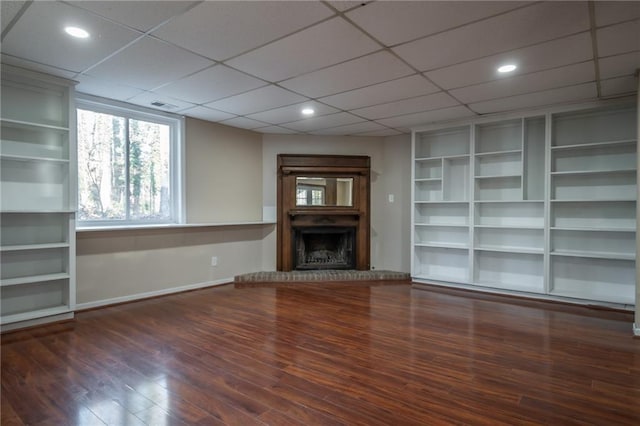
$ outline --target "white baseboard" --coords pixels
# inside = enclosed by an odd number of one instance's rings
[[[233,283],[234,278],[226,278],[223,279],[207,282],[193,284],[148,292],[124,296],[96,301],[76,304],[75,309],[76,312],[89,309],[139,300],[154,297],[203,288]]]
[[[588,307],[600,307],[616,309],[627,311],[633,311],[636,307],[633,305],[610,302],[594,301],[583,299],[577,299],[552,295],[526,292],[486,287],[482,287],[474,285],[453,283],[449,282],[428,280],[420,278],[413,277],[412,282],[414,287],[423,289],[430,286],[445,287],[455,289],[468,290],[476,292],[520,297],[525,298],[543,301],[553,301],[566,303]]]
[[[640,324],[636,323],[634,323],[633,327],[634,335],[640,337]]]
[[[15,330],[42,325],[49,323],[62,321],[69,320],[74,318],[74,314],[75,313],[71,312],[50,316],[15,322],[16,323],[3,324],[0,326],[0,330],[2,333]]]

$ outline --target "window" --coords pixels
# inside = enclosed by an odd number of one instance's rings
[[[77,118],[78,168],[78,220],[81,226],[114,226],[144,224],[173,223],[179,222],[181,217],[180,186],[180,161],[182,121],[170,115],[119,106],[114,103],[107,104],[83,98],[78,100]]]
[[[311,205],[324,205],[324,189],[323,187],[307,185],[298,185],[296,195],[296,205],[300,206]]]

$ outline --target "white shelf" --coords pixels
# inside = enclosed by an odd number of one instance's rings
[[[19,209],[6,209],[0,210],[0,214],[67,214],[76,213],[75,209],[68,208],[54,209],[56,208],[48,209],[33,209],[27,208],[23,209]]]
[[[468,204],[470,200],[436,200],[432,201],[430,200],[426,201],[422,200],[416,200],[415,203],[418,204]]]
[[[58,132],[68,132],[71,130],[67,127],[46,124],[35,122],[18,120],[6,118],[1,118],[2,125],[8,125],[16,127],[25,128],[39,129],[52,130]]]
[[[550,294],[616,303],[632,303],[635,298],[635,262],[631,260],[609,259],[568,256],[551,256]]]
[[[17,68],[4,64],[2,68],[2,139],[0,143],[0,159],[2,166],[0,185],[2,213],[0,224],[2,276],[0,283],[2,290],[0,299],[3,329],[13,329],[54,320],[73,313],[76,295],[75,280],[75,200],[76,182],[74,108],[73,82],[59,78]]]
[[[503,156],[511,154],[521,154],[522,150],[518,149],[518,150],[495,151],[493,152],[479,152],[474,154],[476,158],[477,157],[498,156]]]
[[[452,276],[450,275],[425,274],[424,274],[420,274],[412,276],[412,278],[416,279],[429,281],[448,282],[460,283],[462,281],[456,280],[452,280]]]
[[[634,105],[618,105],[556,113],[551,111],[532,116],[494,121],[479,119],[464,126],[413,133],[414,155],[433,162],[413,161],[414,188],[418,188],[420,180],[438,182],[424,185],[421,189],[441,189],[442,200],[415,201],[419,194],[413,193],[411,275],[418,279],[520,292],[611,303],[633,303],[635,294],[637,150],[636,143],[637,113]]]
[[[418,227],[446,227],[463,228],[467,228],[470,226],[467,224],[457,224],[437,223],[415,223],[414,225]]]
[[[474,200],[474,203],[485,203],[483,204],[504,203],[519,204],[528,203],[544,203],[544,201],[542,200]]]
[[[625,202],[634,202],[637,200],[630,198],[623,198],[591,199],[582,198],[578,199],[549,199],[553,203],[604,203]]]
[[[580,150],[596,148],[607,147],[622,145],[635,144],[637,140],[633,139],[625,139],[621,140],[611,141],[596,142],[581,144],[562,145],[556,146],[551,146],[551,151],[566,150]]]
[[[503,175],[491,175],[479,176],[475,176],[475,179],[495,179],[514,178],[520,178],[523,176],[520,174],[507,174]]]
[[[544,251],[542,248],[538,249],[532,248],[514,247],[502,246],[504,247],[494,246],[478,246],[473,249],[479,251],[499,252],[508,253],[536,254],[544,255]]]
[[[458,249],[468,249],[470,245],[466,244],[446,243],[415,243],[414,245],[417,247],[430,247],[437,248]]]
[[[569,171],[551,172],[551,176],[568,176],[572,175],[576,176],[585,175],[596,175],[601,174],[601,175],[624,174],[635,174],[637,169],[618,169],[616,170],[585,170]]]
[[[39,250],[59,248],[66,248],[70,246],[70,243],[59,243],[34,244],[14,245],[9,245],[0,247],[0,252],[22,251],[33,250]]]
[[[555,231],[555,230],[564,231],[568,231],[591,232],[616,232],[633,233],[637,232],[635,228],[628,228],[620,227],[622,228],[608,227],[597,227],[599,228],[591,227],[551,227],[550,230]]]
[[[473,228],[489,229],[503,229],[526,230],[544,230],[544,226],[528,226],[524,225],[520,226],[516,225],[481,225],[477,224],[473,226],[475,227]]]
[[[587,258],[608,259],[635,260],[636,256],[635,253],[623,253],[603,252],[581,251],[552,251],[550,254],[553,256],[558,256],[581,257]]]
[[[52,158],[32,156],[13,155],[1,154],[0,159],[5,160],[15,161],[30,162],[45,162],[65,164],[69,164],[70,160],[66,159]]]
[[[37,310],[3,316],[0,319],[0,324],[8,324],[18,322],[26,321],[38,318],[41,318],[58,315],[73,312],[68,305],[60,305],[60,306]]]
[[[461,159],[468,158],[471,156],[468,154],[457,154],[455,155],[447,155],[432,157],[428,157],[418,158],[414,160],[418,162],[429,161],[430,161],[446,159]]]
[[[544,293],[543,288],[541,284],[536,283],[528,284],[524,284],[520,282],[505,282],[485,280],[477,280],[473,283],[480,286],[492,288],[506,290],[512,290],[517,289],[517,291],[531,293]]]
[[[59,280],[64,279],[70,279],[70,273],[56,273],[54,274],[50,274],[30,276],[5,279],[0,280],[0,286],[4,287],[35,283],[42,282]]]

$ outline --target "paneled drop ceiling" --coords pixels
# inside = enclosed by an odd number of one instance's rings
[[[0,3],[2,22],[2,62],[78,80],[77,91],[265,133],[388,136],[407,132],[413,127],[433,122],[542,106],[634,95],[637,85],[634,74],[640,66],[640,1],[467,2],[451,1],[4,1]],[[84,40],[70,38],[62,29],[70,25],[85,28],[91,36]],[[510,74],[499,75],[496,68],[509,62],[519,67]],[[300,111],[307,106],[315,109],[315,116],[305,118]],[[150,105],[159,102],[165,104],[162,108]]]

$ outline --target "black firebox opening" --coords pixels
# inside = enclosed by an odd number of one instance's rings
[[[296,228],[295,231],[293,256],[294,254],[294,269],[299,270],[332,269],[355,269],[355,227],[312,227],[310,228]]]

